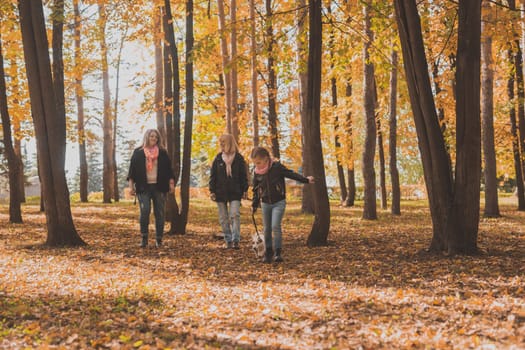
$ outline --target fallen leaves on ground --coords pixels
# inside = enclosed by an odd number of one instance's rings
[[[283,263],[266,265],[257,261],[250,247],[249,237],[254,232],[248,206],[242,208],[241,250],[225,250],[215,236],[219,230],[216,209],[209,201],[195,199],[192,204],[187,235],[165,236],[164,248],[151,248],[139,249],[138,208],[129,203],[73,205],[75,227],[89,246],[78,248],[48,248],[41,245],[46,235],[45,218],[36,206],[24,205],[24,224],[2,224],[0,231],[0,348],[77,349],[89,348],[112,349],[194,349],[211,348],[234,349],[451,349],[525,349],[525,233],[525,214],[504,207],[504,218],[481,220],[478,246],[485,252],[477,256],[443,257],[422,253],[431,239],[431,224],[428,211],[423,203],[407,205],[401,217],[382,212],[378,221],[362,221],[360,208],[332,207],[330,244],[326,247],[308,249],[305,244],[313,217],[301,214],[297,202],[289,203],[284,221]],[[8,207],[0,205],[0,222],[8,222]]]

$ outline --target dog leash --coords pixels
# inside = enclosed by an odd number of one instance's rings
[[[259,233],[255,218],[254,214],[256,213],[252,212],[252,219],[255,229],[256,233],[259,238],[261,238],[260,234]]]

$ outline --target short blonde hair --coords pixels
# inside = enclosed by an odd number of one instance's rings
[[[226,153],[234,153],[238,152],[238,146],[233,135],[227,133],[222,135],[219,138],[219,142],[224,141],[225,145],[224,149]]]
[[[145,133],[143,138],[143,142],[142,146],[143,148],[148,146],[148,143],[149,137],[152,133],[156,133],[156,134],[158,138],[157,142],[157,146],[162,149],[164,149],[164,142],[162,137],[160,133],[157,129],[147,129]]]

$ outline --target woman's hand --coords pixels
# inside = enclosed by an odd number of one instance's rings
[[[174,193],[175,191],[175,184],[173,180],[171,181],[170,182],[169,187],[169,191],[170,193]]]

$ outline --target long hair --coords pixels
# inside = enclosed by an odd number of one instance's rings
[[[157,129],[149,129],[144,133],[142,148],[144,148],[148,146],[148,143],[149,137],[152,133],[156,133],[158,138],[157,143],[157,147],[158,145],[159,149],[165,149],[164,142],[160,133]]]
[[[219,137],[219,142],[223,141],[225,144],[225,148],[224,146],[225,153],[235,153],[239,151],[239,149],[234,137],[230,134],[224,134]]]

